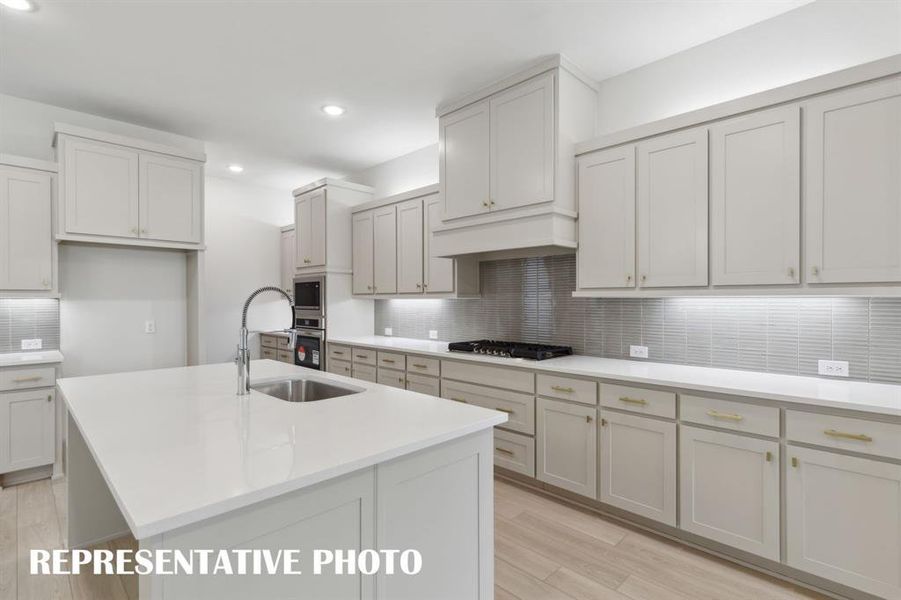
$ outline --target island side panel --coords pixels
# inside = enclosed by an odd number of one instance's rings
[[[129,533],[130,529],[108,487],[77,425],[69,414],[67,425],[67,469],[68,491],[67,495],[68,525],[67,543],[69,548],[80,548],[121,537]]]
[[[494,559],[493,487],[493,428],[377,466],[377,536],[380,549],[416,549],[422,553],[422,571],[414,576],[380,574],[377,580],[377,598],[399,600],[489,600],[493,599]]]

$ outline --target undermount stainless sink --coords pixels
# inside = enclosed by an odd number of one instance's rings
[[[259,392],[289,402],[309,402],[349,395],[362,392],[364,389],[333,384],[314,379],[296,378],[289,379],[265,380],[250,384],[251,389]]]

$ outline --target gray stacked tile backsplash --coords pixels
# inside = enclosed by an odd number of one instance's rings
[[[51,349],[59,349],[60,340],[59,313],[59,301],[55,299],[0,299],[0,353],[21,352],[21,340],[38,338],[42,339],[42,350]]]
[[[651,361],[817,376],[818,359],[848,360],[851,379],[901,383],[901,298],[819,297],[684,297],[641,299],[572,298],[571,293],[575,286],[575,256],[561,256],[482,262],[481,267],[481,298],[462,300],[380,300],[375,303],[375,334],[382,334],[390,326],[395,336],[427,339],[429,330],[437,330],[441,340],[504,339],[571,345],[576,353],[615,358],[629,358],[629,345],[647,345]]]

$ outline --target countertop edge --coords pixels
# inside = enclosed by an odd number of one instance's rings
[[[0,368],[24,366],[47,364],[58,364],[64,362],[64,355],[58,350],[45,350],[47,351],[0,353]]]

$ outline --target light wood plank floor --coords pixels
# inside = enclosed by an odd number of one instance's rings
[[[825,599],[820,595],[705,554],[499,480],[495,485],[496,543],[496,600],[766,600]],[[28,572],[29,548],[63,548],[66,525],[65,482],[45,480],[0,490],[0,600],[136,600],[135,580],[113,576],[31,576]],[[99,546],[107,548],[134,547],[134,539],[127,538]]]

